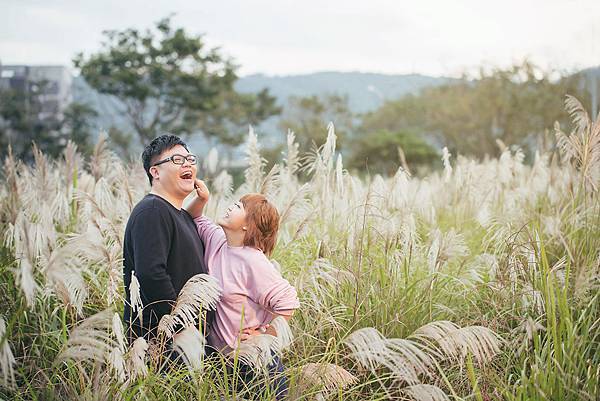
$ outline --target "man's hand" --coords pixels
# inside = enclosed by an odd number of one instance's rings
[[[196,179],[194,184],[196,191],[196,193],[200,201],[204,204],[208,202],[210,195],[210,193],[204,181],[200,180],[201,179]]]

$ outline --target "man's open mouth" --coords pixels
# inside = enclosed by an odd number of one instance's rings
[[[193,175],[191,171],[184,171],[180,176],[180,178],[188,180],[189,179],[190,181],[193,177]]]

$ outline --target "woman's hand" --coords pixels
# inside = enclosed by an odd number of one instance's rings
[[[265,334],[269,334],[275,336],[277,335],[268,323],[267,325],[254,328],[249,328],[243,329],[240,335],[240,341],[244,341],[252,337],[253,336]]]
[[[210,192],[207,187],[203,180],[199,180],[201,179],[196,179],[194,184],[196,191],[196,193],[200,201],[204,204],[208,202],[210,196]]]
[[[202,180],[196,179],[194,185],[197,196],[192,199],[185,207],[188,213],[194,218],[202,216],[204,207],[207,203],[210,196],[210,192],[205,184]]]

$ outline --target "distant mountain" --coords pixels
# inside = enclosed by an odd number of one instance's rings
[[[374,110],[386,100],[399,98],[410,93],[416,93],[425,87],[439,85],[449,82],[451,78],[439,78],[415,74],[405,75],[390,75],[367,73],[320,72],[306,75],[270,76],[259,74],[242,77],[237,81],[235,86],[238,91],[246,93],[255,93],[266,87],[277,99],[279,105],[285,105],[289,96],[303,96],[331,94],[348,95],[351,110],[358,113]],[[107,129],[113,125],[126,131],[130,130],[129,126],[123,112],[125,107],[118,99],[98,93],[86,83],[82,77],[75,77],[73,81],[73,97],[75,101],[85,103],[95,108],[99,115],[96,121],[97,128]],[[269,120],[266,127],[258,127],[259,132],[266,130],[270,131],[276,126],[277,118]]]
[[[381,106],[385,100],[396,99],[408,94],[413,94],[428,86],[435,86],[450,82],[451,78],[439,78],[417,74],[403,75],[388,75],[371,73],[345,72],[321,72],[312,74],[285,76],[268,76],[260,74],[243,77],[236,82],[236,90],[249,93],[256,92],[267,87],[283,106],[290,96],[301,96],[322,95],[332,93],[349,96],[349,105],[352,111],[360,113],[373,110]]]

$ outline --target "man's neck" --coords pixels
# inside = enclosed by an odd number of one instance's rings
[[[168,202],[174,207],[179,210],[181,210],[183,204],[183,200],[173,196],[157,187],[153,187],[149,193],[158,196],[162,198]]]

